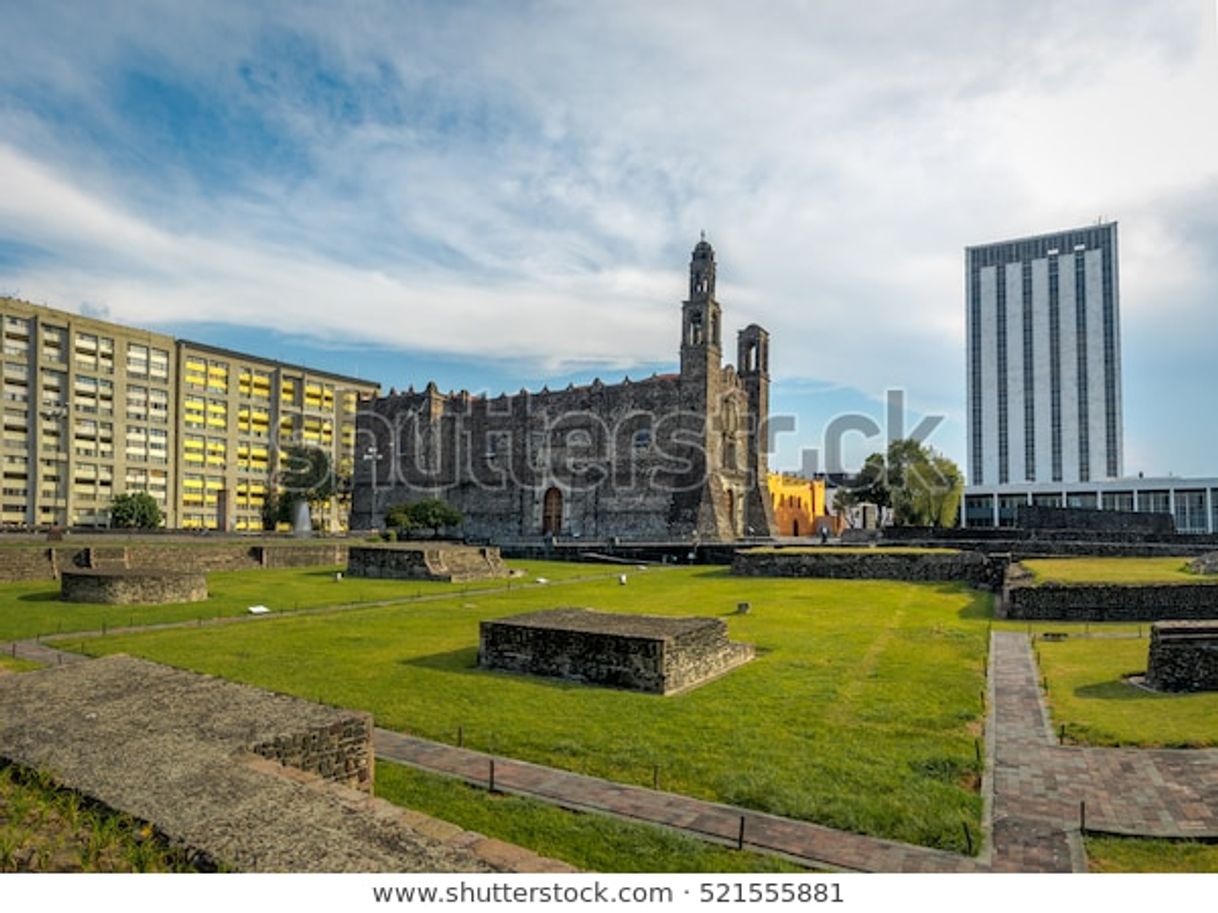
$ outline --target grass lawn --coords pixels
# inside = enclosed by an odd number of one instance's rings
[[[334,579],[339,567],[250,570],[207,574],[210,598],[204,602],[150,606],[109,606],[64,602],[59,599],[59,582],[45,581],[0,584],[0,641],[89,630],[244,615],[249,606],[261,603],[278,612],[335,605],[470,591],[508,586],[510,581],[500,578],[463,584],[426,581],[404,581],[346,578],[339,582]],[[540,577],[556,581],[582,576],[619,574],[624,568],[568,562],[511,562],[508,566],[523,570],[526,576],[510,582],[515,587]]]
[[[1080,558],[1031,559],[1021,562],[1033,575],[1037,583],[1090,584],[1107,584],[1218,583],[1218,576],[1195,574],[1187,570],[1189,557],[1114,558],[1110,557],[1084,557]]]
[[[544,856],[565,861],[590,872],[803,872],[807,869],[773,856],[736,851],[658,827],[602,815],[572,812],[523,797],[487,793],[454,779],[387,762],[377,762],[376,793],[380,798],[451,822],[463,828],[533,849]]]
[[[1054,643],[1038,641],[1041,668],[1048,681],[1050,706],[1056,728],[1065,723],[1068,740],[1095,745],[1194,747],[1218,745],[1218,693],[1164,694],[1145,691],[1122,680],[1124,675],[1146,671],[1149,639],[1070,639]]]
[[[991,597],[958,584],[735,578],[724,569],[683,568],[631,574],[627,587],[612,579],[507,593],[472,593],[454,599],[323,615],[265,618],[249,624],[115,636],[85,643],[95,653],[126,652],[329,703],[372,711],[378,725],[452,743],[460,726],[470,747],[624,782],[651,785],[653,765],[659,765],[664,789],[899,840],[964,851],[963,822],[977,832],[981,808],[974,740],[981,734],[983,670]],[[476,664],[478,621],[567,604],[629,613],[726,615],[732,638],[757,645],[758,659],[690,693],[663,697],[478,670]],[[753,605],[748,615],[732,614],[741,600]]]
[[[10,766],[0,766],[0,873],[27,872],[156,872],[193,871],[181,851],[172,849],[154,835],[152,830],[128,817],[103,807],[91,806],[76,793],[55,788],[48,779]]]
[[[1110,838],[1090,837],[1085,840],[1089,871],[1104,873],[1218,873],[1218,845],[1193,842],[1130,838]]]
[[[30,660],[22,658],[15,658],[10,656],[0,655],[0,674],[7,672],[20,672],[31,671],[41,667],[40,663]]]

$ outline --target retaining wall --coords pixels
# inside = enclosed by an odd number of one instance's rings
[[[60,546],[53,547],[19,546],[0,548],[0,582],[11,582],[55,579],[61,570],[75,568],[90,569],[174,570],[204,572],[342,565],[346,563],[348,547],[345,543],[258,545],[202,542],[196,545],[148,543],[116,545]]]
[[[200,571],[102,570],[72,568],[61,573],[61,599],[68,602],[116,605],[142,605],[199,602],[208,599],[206,575]]]
[[[508,570],[501,557],[498,548],[468,546],[452,544],[431,544],[427,545],[409,545],[351,546],[347,551],[347,576],[380,579],[421,579],[454,582],[504,577],[508,576]]]
[[[999,608],[999,616],[1022,620],[1099,621],[1155,621],[1173,619],[1218,619],[1218,584],[1091,585],[1046,583],[1038,585],[1017,580],[1006,587]]]
[[[1164,691],[1177,692],[1218,691],[1218,623],[1173,621],[1152,624],[1146,681],[1150,687]]]
[[[1007,567],[1010,562],[1009,556],[987,555],[978,552],[910,553],[838,551],[828,548],[811,552],[775,550],[753,550],[736,552],[731,573],[742,576],[828,578],[833,579],[925,581],[962,581],[977,587],[995,590],[1001,589]]]

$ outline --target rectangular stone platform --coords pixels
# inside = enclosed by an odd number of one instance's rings
[[[618,688],[668,695],[694,688],[754,658],[753,645],[729,642],[726,623],[721,619],[702,617],[677,617],[619,614],[575,608],[559,608],[480,623],[479,665],[485,668],[538,675]]]
[[[1166,621],[1152,624],[1148,658],[1147,685],[1158,690],[1174,692],[1218,691],[1218,621]]]
[[[351,545],[348,551],[347,575],[353,577],[459,582],[507,577],[509,573],[497,547],[477,547],[446,543],[428,543],[424,544],[394,544],[359,546]]]
[[[220,865],[239,872],[487,872],[518,868],[503,852],[505,845],[371,797],[373,765],[371,717],[366,713],[329,707],[208,676],[124,656],[114,656],[0,678],[0,760],[49,774],[55,783],[150,824],[203,868]],[[566,866],[525,853],[530,870],[563,870]]]

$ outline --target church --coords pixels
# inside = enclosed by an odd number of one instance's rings
[[[703,237],[693,250],[689,270],[689,293],[681,308],[679,371],[611,385],[595,380],[588,385],[492,397],[440,392],[435,385],[377,398],[363,408],[357,425],[358,455],[352,492],[352,529],[380,528],[390,507],[428,497],[438,497],[463,512],[465,536],[500,543],[547,538],[726,541],[774,533],[774,517],[767,485],[766,429],[769,409],[769,333],[753,324],[737,333],[737,366],[723,365],[721,307],[716,298],[716,262],[713,248]]]

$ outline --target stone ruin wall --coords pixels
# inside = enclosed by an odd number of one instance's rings
[[[61,573],[61,599],[68,602],[116,605],[146,605],[199,602],[208,599],[206,575],[200,572],[156,571],[104,571],[71,569]]]
[[[1171,619],[1218,619],[1218,584],[1165,584],[1109,585],[1035,583],[1025,577],[1015,579],[1006,587],[998,609],[999,616],[1017,620],[1106,621],[1155,621]]]
[[[1177,692],[1218,691],[1218,622],[1188,622],[1172,621],[1152,624],[1148,658],[1147,685],[1160,691]]]
[[[664,694],[683,691],[716,677],[754,657],[753,645],[729,642],[726,623],[719,619],[707,619],[709,623],[696,629],[674,636],[666,646],[663,665]]]
[[[657,694],[670,694],[690,688],[717,676],[753,657],[753,647],[728,641],[726,624],[720,619],[696,619],[706,623],[669,638],[623,632],[614,633],[514,624],[511,618],[480,623],[479,666],[487,668]]]
[[[975,552],[919,553],[897,554],[879,551],[867,552],[838,551],[828,548],[822,551],[808,552],[777,550],[741,550],[735,554],[732,564],[732,574],[742,576],[821,578],[835,579],[925,581],[962,581],[974,586],[997,590],[1001,588],[1009,559],[1005,556],[988,556]]]
[[[360,714],[303,729],[297,732],[276,737],[250,746],[252,752],[280,764],[319,776],[323,780],[339,783],[369,794],[373,792],[374,780],[373,725],[370,717]]]
[[[500,555],[499,548],[433,544],[414,546],[353,546],[348,550],[347,569],[348,576],[378,579],[430,580],[457,582],[505,577],[509,572]]]
[[[219,544],[201,543],[197,545],[175,544],[137,543],[123,546],[102,545],[45,547],[37,546],[14,546],[0,549],[0,582],[13,582],[57,579],[61,571],[74,568],[120,568],[157,570],[168,569],[205,572],[250,570],[264,568],[329,566],[345,564],[348,546],[344,543],[265,545]]]

